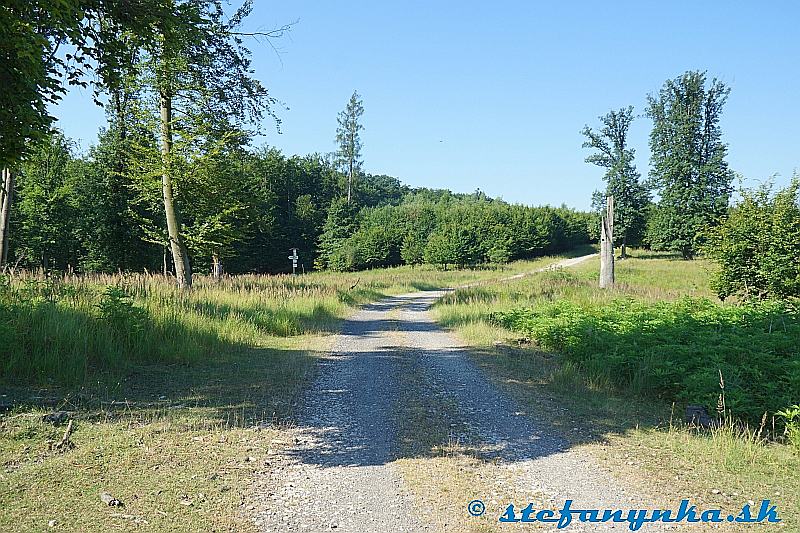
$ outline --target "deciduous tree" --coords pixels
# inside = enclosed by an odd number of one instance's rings
[[[672,80],[667,80],[657,95],[648,96],[647,114],[654,122],[650,136],[651,160],[650,176],[661,197],[648,239],[655,248],[677,251],[686,259],[694,258],[701,244],[704,229],[715,224],[726,211],[730,197],[733,174],[726,161],[727,145],[723,142],[720,121],[730,90],[723,82],[713,79],[708,85],[705,72],[690,71]]]
[[[633,106],[614,110],[600,117],[602,126],[598,131],[586,126],[581,132],[587,138],[582,147],[591,149],[595,151],[585,161],[606,169],[604,179],[607,185],[605,191],[597,191],[593,198],[593,206],[598,211],[605,211],[605,199],[610,196],[615,198],[614,215],[614,239],[621,248],[621,257],[626,258],[626,248],[628,244],[637,242],[644,232],[646,208],[649,202],[649,192],[642,182],[634,164],[634,150],[628,146],[628,138],[629,130],[634,118]]]

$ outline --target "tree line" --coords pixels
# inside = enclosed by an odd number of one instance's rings
[[[623,259],[628,244],[643,244],[653,249],[677,252],[685,259],[693,259],[707,243],[708,230],[717,226],[727,213],[732,191],[733,172],[726,161],[728,146],[723,142],[720,119],[731,89],[718,79],[708,80],[705,72],[689,71],[680,76],[666,81],[658,93],[648,95],[645,114],[653,123],[649,138],[650,154],[650,175],[644,180],[634,164],[634,150],[627,145],[630,127],[635,119],[633,106],[611,111],[599,118],[602,125],[598,130],[587,126],[581,132],[587,138],[582,147],[594,150],[585,160],[605,169],[606,189],[593,195],[593,205],[597,211],[605,210],[605,198],[614,196],[615,245],[620,246]]]
[[[489,198],[479,191],[472,195],[457,195],[418,190],[407,194],[400,205],[389,205],[356,210],[344,201],[334,201],[321,234],[317,266],[343,271],[408,264],[412,265],[426,263],[443,267],[505,262],[559,252],[590,242],[593,217],[589,213],[579,212],[563,206],[559,208],[515,205]]]
[[[225,272],[285,272],[289,266],[286,256],[291,247],[299,248],[302,269],[323,268],[350,270],[404,264],[466,265],[487,262],[501,262],[558,251],[589,241],[590,215],[565,208],[525,207],[492,199],[481,193],[458,194],[445,190],[410,188],[391,176],[358,173],[349,203],[345,194],[352,177],[338,170],[332,158],[317,154],[287,157],[275,148],[238,148],[195,163],[191,172],[175,182],[174,198],[182,207],[183,236],[196,271],[213,273],[224,264]],[[93,272],[140,271],[173,272],[158,180],[147,174],[133,176],[117,172],[117,134],[109,128],[86,154],[76,155],[70,142],[62,134],[53,134],[28,157],[19,171],[15,207],[11,221],[12,262],[18,267]]]
[[[362,171],[361,142],[363,103],[355,91],[338,119],[335,154],[286,157],[273,149],[251,147],[264,117],[272,117],[279,129],[280,121],[273,111],[275,101],[252,73],[246,39],[257,34],[268,39],[278,37],[289,28],[253,33],[241,29],[253,6],[250,1],[228,16],[219,0],[64,0],[60,2],[10,2],[0,12],[3,22],[17,31],[0,49],[9,66],[2,80],[20,91],[4,91],[0,166],[4,168],[2,198],[3,266],[99,272],[148,269],[174,273],[179,287],[191,287],[193,270],[212,272],[275,272],[287,269],[286,253],[294,246],[302,250],[302,266],[353,269],[403,263],[470,264],[524,257],[565,246],[556,239],[585,241],[587,236],[576,237],[570,213],[542,208],[537,215],[520,215],[525,209],[484,198],[479,202],[447,191],[411,190],[392,177],[367,175]],[[71,84],[92,86],[96,101],[105,107],[108,124],[87,154],[75,154],[70,141],[51,129],[54,118],[47,112]],[[513,232],[495,229],[513,219],[536,229],[548,243],[530,244]],[[411,204],[432,215],[432,223],[408,232],[400,231]],[[381,215],[387,223],[380,237],[373,222]]]
[[[734,173],[726,161],[728,146],[723,142],[720,119],[731,89],[718,79],[708,80],[705,72],[689,71],[674,79],[667,80],[657,94],[648,96],[645,114],[654,123],[649,138],[651,152],[649,176],[644,180],[634,164],[634,150],[628,146],[628,133],[635,118],[632,106],[612,111],[600,117],[602,127],[595,129],[587,126],[581,131],[586,138],[583,147],[593,150],[585,161],[605,168],[606,190],[594,194],[593,206],[597,212],[604,209],[607,196],[614,196],[615,242],[624,258],[627,245],[635,244],[678,253],[687,260],[703,252],[719,266],[712,276],[712,286],[721,299],[733,296],[744,299],[787,298],[800,296],[800,180],[796,175],[789,186],[774,192],[770,183],[754,190],[741,190],[741,200],[731,206]]]

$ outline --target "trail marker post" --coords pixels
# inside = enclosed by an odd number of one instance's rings
[[[292,269],[293,275],[296,274],[296,269],[298,265],[298,261],[299,257],[297,253],[298,248],[293,248],[291,249],[292,253],[288,258],[293,261],[292,262]]]
[[[601,220],[600,253],[600,271],[599,288],[612,288],[615,282],[614,261],[613,227],[614,215],[614,200],[613,196],[607,196],[606,212]]]

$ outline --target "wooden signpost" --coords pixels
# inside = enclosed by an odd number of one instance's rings
[[[291,249],[292,253],[293,254],[287,257],[291,260],[292,260],[292,268],[293,274],[296,274],[296,270],[298,263],[299,256],[298,256],[297,252],[298,248],[293,248]]]

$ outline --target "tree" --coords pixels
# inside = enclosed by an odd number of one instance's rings
[[[649,202],[649,192],[642,182],[634,164],[634,150],[626,145],[630,126],[633,120],[633,106],[611,111],[599,118],[603,125],[597,132],[586,125],[581,132],[587,139],[582,146],[596,151],[586,158],[586,162],[607,169],[604,178],[607,184],[605,192],[596,191],[593,200],[593,207],[598,211],[605,211],[605,198],[614,196],[614,218],[615,240],[621,247],[621,257],[625,259],[627,245],[638,240],[644,232],[646,208]]]
[[[769,184],[753,191],[742,191],[742,201],[734,207],[724,221],[710,232],[706,250],[719,267],[712,277],[711,285],[721,299],[734,295],[747,299],[800,297],[800,179],[796,176],[788,187],[773,194]]]
[[[435,230],[430,236],[424,252],[425,259],[427,263],[442,265],[445,269],[449,265],[456,265],[460,267],[481,262],[480,240],[477,236],[478,231],[474,224],[466,224],[446,223]]]
[[[192,273],[176,197],[174,178],[175,164],[173,149],[176,134],[191,142],[192,130],[182,127],[198,124],[198,114],[213,127],[231,122],[258,121],[265,111],[271,114],[270,107],[274,102],[259,81],[251,77],[249,51],[244,47],[236,29],[252,9],[252,2],[247,2],[227,21],[223,21],[224,11],[220,0],[172,0],[170,15],[156,22],[157,38],[150,42],[141,42],[143,56],[140,65],[150,93],[158,100],[161,162],[162,194],[168,236],[178,285],[182,288],[192,287]],[[284,28],[266,34],[267,38],[283,33]]]
[[[78,218],[75,222],[85,255],[81,258],[80,265],[84,271],[111,272],[157,268],[158,264],[153,260],[153,254],[159,250],[146,241],[145,235],[138,223],[143,217],[154,218],[138,201],[130,166],[135,163],[130,148],[131,144],[155,144],[155,138],[138,125],[130,123],[124,126],[128,131],[123,134],[119,131],[122,127],[118,121],[113,120],[106,131],[101,131],[97,145],[90,148],[88,155],[76,168],[75,201],[79,209]]]
[[[427,243],[421,237],[418,233],[412,233],[407,233],[402,242],[400,252],[401,258],[405,264],[415,265],[423,263],[425,248]]]
[[[28,147],[34,145],[47,134],[54,119],[47,111],[47,105],[56,102],[65,91],[62,78],[66,77],[68,83],[78,83],[81,70],[57,53],[61,44],[66,42],[79,45],[86,44],[81,37],[81,25],[85,15],[79,1],[45,2],[26,0],[7,0],[0,9],[0,25],[4,30],[0,45],[0,86],[4,87],[0,94],[0,166],[5,167],[17,164],[29,151]],[[84,60],[84,55],[78,55],[75,60]]]
[[[14,182],[14,171],[36,146],[48,136],[54,119],[48,112],[48,106],[57,102],[66,91],[65,85],[87,86],[86,73],[94,71],[95,102],[100,91],[115,87],[132,60],[131,48],[119,36],[125,33],[137,35],[142,42],[152,41],[154,22],[163,18],[165,3],[161,0],[139,0],[135,2],[112,0],[64,0],[57,2],[41,0],[7,0],[0,9],[0,25],[4,30],[0,45],[0,124],[0,168],[6,169],[2,194],[4,202],[0,217],[3,238],[0,243],[7,242]],[[0,258],[7,257],[7,246],[2,246]],[[71,47],[63,54],[62,47]]]
[[[359,133],[363,128],[359,121],[364,112],[363,103],[358,93],[354,91],[345,109],[337,115],[338,125],[336,135],[336,141],[340,147],[337,153],[337,162],[347,175],[347,202],[351,203],[353,182],[356,175],[361,170],[361,150],[362,146]]]
[[[70,144],[61,134],[55,134],[39,141],[22,166],[17,190],[18,196],[18,207],[15,217],[15,248],[20,256],[24,256],[30,265],[38,265],[45,269],[54,268],[64,269],[77,266],[81,252],[77,234],[78,207],[76,203],[75,186],[77,172]]]
[[[667,80],[657,96],[649,95],[647,114],[654,122],[649,142],[652,151],[650,176],[660,195],[660,200],[649,237],[652,247],[680,252],[685,259],[694,258],[701,244],[703,232],[708,226],[713,226],[726,211],[730,197],[733,174],[726,161],[727,145],[723,143],[720,122],[723,107],[731,90],[723,83],[714,78],[707,88],[705,72],[690,71],[673,80]]]

